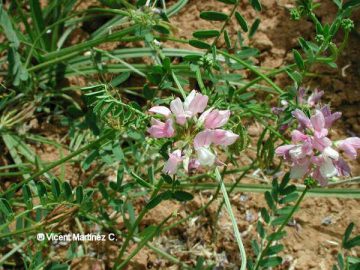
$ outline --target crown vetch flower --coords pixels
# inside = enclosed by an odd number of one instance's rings
[[[218,129],[219,127],[223,127],[228,121],[231,114],[229,110],[220,110],[211,108],[205,111],[208,101],[208,97],[192,90],[182,103],[181,98],[176,98],[170,102],[170,109],[165,106],[154,106],[148,111],[160,115],[166,119],[165,123],[156,119],[152,119],[151,126],[148,130],[151,137],[158,138],[167,138],[174,137],[176,132],[176,141],[175,145],[180,145],[181,147],[169,154],[169,158],[164,167],[163,172],[167,174],[172,175],[176,173],[182,162],[185,171],[194,170],[202,166],[211,166],[215,164],[224,164],[217,159],[215,146],[227,146],[233,144],[239,136],[228,130]],[[197,116],[201,113],[200,117]]]
[[[347,163],[342,159],[338,150],[344,151],[350,158],[355,159],[357,156],[357,149],[360,149],[360,138],[356,137],[351,137],[334,143],[328,137],[329,129],[335,120],[339,119],[341,115],[339,112],[331,113],[329,106],[325,106],[320,109],[316,109],[310,119],[302,110],[297,109],[292,113],[299,123],[299,128],[292,131],[291,136],[292,144],[279,146],[275,151],[276,155],[280,156],[290,163],[291,167],[290,177],[295,178],[301,178],[310,176],[317,180],[321,185],[326,185],[328,179],[335,176],[346,176],[350,175],[350,169]],[[322,95],[320,92],[316,95]]]
[[[181,163],[183,159],[181,154],[181,150],[176,150],[169,154],[169,158],[167,162],[165,164],[163,170],[163,172],[170,175],[174,175],[176,172],[180,163]]]
[[[173,120],[171,119],[167,119],[165,123],[153,118],[152,117],[151,122],[152,126],[148,129],[148,131],[152,137],[157,138],[170,138],[174,136],[175,135],[175,131],[173,127]]]

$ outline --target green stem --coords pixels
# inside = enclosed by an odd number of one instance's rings
[[[284,228],[288,223],[295,212],[298,208],[301,202],[305,196],[310,187],[306,186],[301,195],[293,207],[291,211],[286,218],[279,228],[276,230],[275,234],[277,234],[283,230]],[[263,250],[262,250],[257,259],[254,269],[255,270],[259,269],[260,263],[262,259],[267,252],[271,245],[273,241],[271,240],[270,239],[267,243],[267,244]]]
[[[219,50],[218,51],[218,52],[226,57],[230,58],[234,60],[244,66],[267,82],[269,85],[273,87],[276,92],[280,94],[284,94],[284,91],[278,86],[266,75],[262,73],[256,68],[252,65],[241,59],[226,52]]]
[[[216,46],[217,41],[218,41],[222,34],[225,30],[225,29],[235,12],[237,8],[240,3],[240,1],[236,1],[236,2],[233,7],[229,15],[222,26],[222,27],[219,34],[214,40],[211,47],[215,45]],[[211,49],[208,49],[208,53],[209,51]]]
[[[240,252],[241,262],[241,266],[240,270],[246,270],[246,265],[247,261],[246,254],[244,246],[242,242],[241,235],[240,235],[236,220],[233,213],[227,191],[218,168],[216,168],[215,171],[215,175],[216,179],[219,183],[221,186],[221,188],[223,195],[226,207],[230,217],[232,224],[234,233]]]

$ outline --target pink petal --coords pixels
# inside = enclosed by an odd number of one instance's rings
[[[320,185],[322,186],[326,186],[328,182],[326,178],[325,178],[321,175],[320,170],[318,167],[312,174],[312,177],[316,180],[317,180]]]
[[[308,138],[308,136],[298,130],[293,130],[291,134],[292,138],[292,142],[295,143],[306,141]]]
[[[284,157],[288,155],[290,150],[296,146],[294,145],[283,145],[278,147],[277,147],[275,151],[275,154],[279,156],[283,156]]]
[[[294,110],[296,111],[293,111],[292,115],[297,119],[302,127],[310,128],[311,127],[311,123],[310,119],[306,116],[304,112],[298,109]]]
[[[151,108],[150,107],[149,112],[151,112],[163,115],[167,118],[171,115],[171,112],[167,107],[163,106],[155,106]]]
[[[196,159],[191,159],[188,166],[188,170],[195,170],[199,168],[200,166],[200,162]]]
[[[186,121],[186,117],[183,104],[179,97],[174,100],[170,102],[170,108],[173,114],[174,114],[176,118],[176,122],[181,125],[184,125]]]
[[[315,89],[313,93],[312,93],[308,99],[307,104],[308,102],[308,105],[312,107],[316,105],[320,100],[323,95],[324,95],[324,91],[320,91],[317,89]]]
[[[227,146],[232,144],[237,140],[239,136],[236,134],[230,131],[218,129],[216,129],[215,131],[214,129],[213,142],[216,145],[220,145]]]
[[[204,95],[198,93],[197,92],[195,96],[189,105],[188,110],[194,115],[198,113],[200,113],[204,111],[207,105],[208,101],[208,97]]]
[[[335,162],[334,162],[337,169],[339,173],[339,175],[347,177],[348,176],[350,176],[351,172],[351,170],[348,164],[341,158],[338,158],[340,159]]]
[[[302,179],[308,172],[309,168],[309,164],[308,162],[304,162],[306,163],[294,165],[291,169],[290,173],[290,177],[293,179]]]
[[[338,142],[338,148],[344,151],[346,155],[347,155],[352,159],[356,159],[357,157],[357,152],[355,148],[354,148],[352,144],[345,140]]]
[[[320,110],[316,110],[314,115],[310,118],[311,123],[315,131],[322,132],[325,126],[325,119],[323,114]]]
[[[355,149],[359,149],[360,147],[360,138],[358,137],[350,137],[344,140],[346,141],[346,142],[352,145]]]
[[[220,127],[224,125],[228,122],[230,115],[230,111],[228,110],[220,110],[222,111],[216,110],[212,110],[207,116],[205,120],[205,127],[210,129],[214,129]]]
[[[211,130],[205,130],[200,132],[195,136],[194,141],[194,145],[195,149],[206,146],[206,147],[210,146],[210,145],[213,141],[214,132]]]
[[[182,161],[181,154],[181,150],[175,150],[175,151],[169,154],[169,158],[165,165],[164,164],[163,172],[170,175],[174,175],[176,172],[178,168],[179,163],[183,162]]]
[[[171,119],[169,119],[164,123],[156,119],[151,119],[152,126],[147,130],[150,135],[151,136],[155,138],[169,138],[174,136],[175,132],[175,131],[172,125],[173,124]]]

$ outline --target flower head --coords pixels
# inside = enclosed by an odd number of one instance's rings
[[[341,158],[338,150],[344,151],[346,155],[353,159],[357,157],[357,149],[360,149],[360,138],[356,137],[351,137],[334,143],[328,138],[329,130],[333,122],[341,116],[340,112],[331,113],[329,106],[324,106],[323,108],[314,110],[313,114],[309,118],[302,110],[297,109],[292,113],[299,123],[299,128],[292,131],[291,135],[292,143],[287,145],[283,145],[277,148],[275,153],[291,164],[291,171],[290,176],[293,178],[301,178],[310,176],[317,180],[321,185],[325,185],[328,179],[335,176],[346,176],[350,175],[350,169],[346,162]],[[322,96],[321,92],[315,95]],[[313,96],[312,99],[318,99]]]
[[[215,164],[223,164],[218,160],[215,147],[220,145],[224,147],[233,144],[239,136],[230,131],[218,128],[222,127],[227,124],[231,113],[229,110],[220,110],[212,108],[205,111],[208,103],[208,97],[192,90],[183,102],[180,98],[176,98],[170,102],[170,109],[165,106],[155,106],[150,108],[149,112],[160,115],[166,119],[165,123],[156,119],[152,119],[152,126],[147,130],[153,138],[165,138],[176,137],[176,141],[180,142],[181,147],[170,154],[169,158],[164,167],[163,172],[167,174],[172,175],[176,173],[182,162],[185,171],[195,170],[202,166],[212,166]]]

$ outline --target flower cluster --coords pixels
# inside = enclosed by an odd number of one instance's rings
[[[163,116],[164,121],[152,118],[151,122],[152,126],[147,130],[152,138],[176,138],[174,146],[178,149],[169,154],[169,158],[164,167],[163,172],[170,175],[175,174],[182,163],[186,172],[204,166],[211,166],[215,164],[221,164],[217,157],[214,146],[227,146],[233,144],[239,136],[228,130],[218,129],[228,122],[230,115],[230,111],[211,108],[205,111],[208,103],[208,97],[193,90],[185,99],[184,102],[179,98],[172,100],[170,104],[170,108],[163,106],[154,106],[148,111]]]
[[[322,185],[326,185],[329,178],[336,176],[350,176],[350,169],[348,165],[340,155],[339,150],[341,150],[351,159],[357,158],[357,151],[360,147],[360,138],[356,137],[351,137],[344,140],[333,142],[328,138],[329,130],[334,122],[342,116],[340,112],[331,113],[329,106],[316,109],[310,118],[302,111],[298,109],[293,111],[293,115],[299,123],[299,127],[291,132],[292,144],[280,146],[276,150],[276,154],[282,157],[291,164],[291,178],[300,178],[310,176],[316,180]]]

